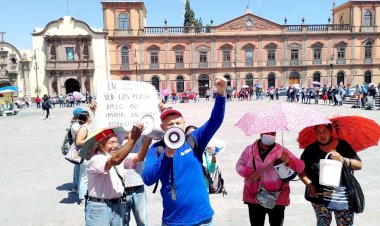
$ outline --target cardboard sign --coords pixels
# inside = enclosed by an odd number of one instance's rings
[[[135,122],[139,122],[146,115],[153,116],[155,125],[160,125],[161,122],[159,116],[160,115],[158,106],[159,102],[157,92],[153,86],[145,82],[127,81],[102,81],[97,84],[97,107],[95,115],[95,128],[117,127],[122,126],[127,130],[131,130]]]

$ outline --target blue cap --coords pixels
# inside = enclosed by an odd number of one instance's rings
[[[82,108],[77,108],[73,110],[73,115],[75,116],[79,116],[80,113],[84,111]]]

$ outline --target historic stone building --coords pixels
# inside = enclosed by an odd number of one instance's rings
[[[18,49],[10,43],[4,41],[3,36],[5,33],[1,31],[2,35],[0,45],[0,88],[6,86],[17,86],[20,92],[19,91],[20,96],[25,95],[30,96],[29,72],[30,70],[30,51],[22,51]]]
[[[32,35],[33,46],[32,69],[30,76],[32,90],[36,91],[31,93],[34,97],[38,94],[48,94],[53,96],[70,93],[74,91],[78,91],[83,93],[87,92],[91,94],[95,92],[94,87],[97,81],[109,79],[108,45],[107,32],[93,29],[86,23],[69,16],[65,16],[57,20],[49,22],[43,29],[35,29]],[[36,74],[36,76],[31,75]]]
[[[351,86],[365,82],[380,83],[380,49],[379,45],[380,1],[376,0],[349,1],[332,9],[332,18],[326,19],[326,24],[307,25],[304,19],[300,25],[288,25],[285,18],[284,24],[279,24],[252,14],[248,11],[243,15],[219,25],[214,25],[203,27],[174,27],[168,26],[158,27],[146,27],[146,20],[147,12],[143,2],[114,1],[102,2],[103,9],[104,31],[109,32],[109,43],[111,78],[151,82],[158,90],[165,89],[181,91],[191,89],[203,95],[206,89],[211,86],[214,75],[222,75],[228,79],[228,85],[239,89],[244,83],[250,86],[261,84],[265,87],[280,87],[298,83],[304,86],[310,86],[312,81],[319,81],[323,84],[330,85],[342,84]]]

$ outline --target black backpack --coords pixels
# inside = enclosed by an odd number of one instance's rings
[[[204,166],[203,168],[203,172],[209,183],[209,194],[215,194],[222,193],[223,197],[225,195],[227,195],[227,191],[225,189],[224,182],[224,178],[223,180],[221,171],[218,166],[217,166],[214,173],[211,174],[207,172],[207,171]]]

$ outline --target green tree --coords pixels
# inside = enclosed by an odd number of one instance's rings
[[[184,25],[185,26],[191,26],[195,21],[194,12],[191,8],[190,4],[190,0],[187,0],[186,3],[185,8]]]

